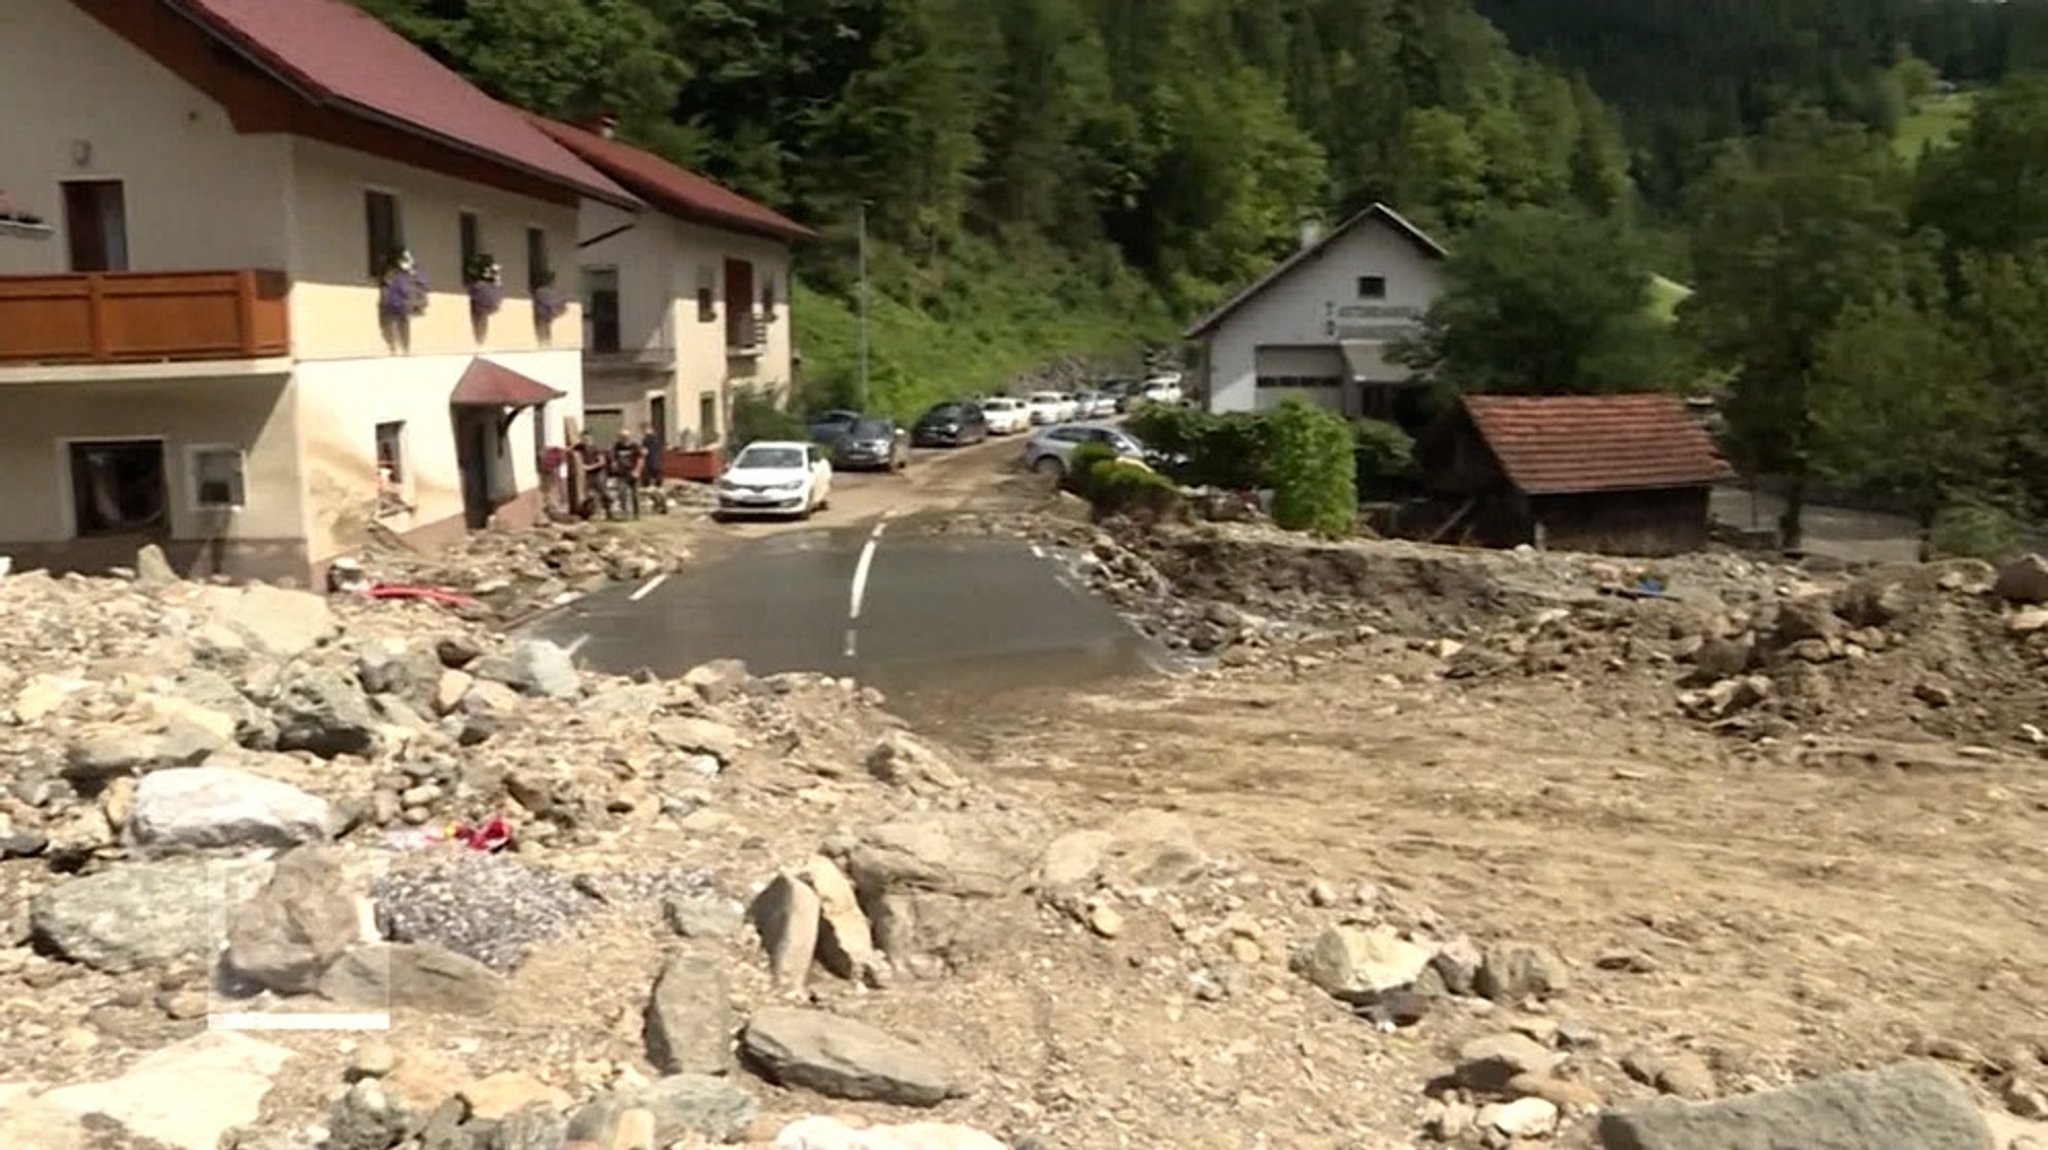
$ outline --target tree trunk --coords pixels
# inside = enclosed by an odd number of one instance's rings
[[[1803,468],[1792,473],[1785,494],[1785,505],[1779,521],[1780,541],[1782,550],[1789,552],[1801,551],[1803,544],[1803,514],[1806,502],[1808,477]]]

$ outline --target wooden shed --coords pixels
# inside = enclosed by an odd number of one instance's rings
[[[1698,549],[1707,542],[1711,488],[1735,476],[1705,429],[1678,397],[1660,393],[1593,396],[1467,396],[1422,436],[1417,455],[1432,499],[1447,511],[1433,533],[1436,537],[1502,547],[1530,544],[1542,548],[1658,557]]]

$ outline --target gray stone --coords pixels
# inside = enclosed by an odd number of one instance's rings
[[[1461,1084],[1478,1091],[1496,1094],[1505,1091],[1511,1079],[1524,1074],[1547,1078],[1564,1058],[1522,1033],[1501,1033],[1472,1040],[1459,1047],[1456,1075]]]
[[[732,726],[711,720],[685,717],[659,721],[651,727],[655,738],[671,749],[690,754],[698,753],[711,755],[724,764],[730,764],[740,751],[741,736]]]
[[[326,839],[341,823],[330,803],[292,785],[230,768],[204,765],[156,771],[145,776],[135,789],[127,831],[138,845],[153,847],[280,847]]]
[[[2048,560],[2037,554],[2028,554],[2007,563],[1999,569],[1993,588],[1993,594],[2009,602],[2033,605],[2048,604]]]
[[[685,939],[724,939],[736,934],[745,920],[745,911],[732,900],[718,896],[698,895],[676,895],[665,898],[663,906],[665,920],[672,931]]]
[[[495,1009],[504,984],[500,976],[482,963],[432,944],[400,943],[377,943],[355,948],[331,964],[319,979],[318,993],[331,1002],[348,1008],[373,1010],[397,1008],[437,1014],[484,1015]]]
[[[1840,1074],[1788,1088],[1697,1104],[1668,1099],[1607,1112],[1600,1120],[1599,1137],[1606,1150],[1763,1150],[1791,1146],[1803,1150],[1997,1150],[1967,1087],[1930,1062],[1909,1062],[1874,1071]]]
[[[277,723],[267,710],[250,699],[233,680],[215,671],[204,668],[189,668],[180,672],[169,684],[177,695],[199,706],[226,716],[234,723],[234,741],[244,748],[270,749],[276,746]]]
[[[235,909],[229,918],[226,962],[231,970],[273,991],[290,995],[316,990],[324,971],[361,939],[362,925],[357,896],[335,852],[327,848],[303,847],[281,856],[269,881],[259,893]]]
[[[434,650],[422,644],[387,638],[367,643],[358,651],[355,668],[357,678],[363,690],[374,695],[393,695],[401,697],[422,710],[430,709],[444,668]]]
[[[609,1147],[621,1117],[629,1110],[644,1109],[655,1115],[655,1144],[665,1146],[696,1134],[720,1143],[737,1141],[757,1116],[757,1106],[750,1094],[729,1078],[684,1074],[665,1077],[643,1087],[617,1091],[599,1097],[575,1112],[565,1131],[567,1139],[591,1141]]]
[[[1036,837],[1014,819],[966,812],[929,811],[911,813],[867,829],[848,857],[848,870],[865,902],[872,892],[921,891],[957,896],[992,898],[1015,892],[1027,882],[1042,852]]]
[[[137,584],[147,588],[159,588],[180,582],[180,577],[169,561],[161,546],[150,542],[137,550],[134,565]]]
[[[582,682],[571,655],[563,648],[546,640],[528,639],[517,642],[506,654],[486,656],[467,669],[481,679],[501,683],[523,694],[556,698],[574,698],[582,692]]]
[[[201,608],[209,613],[213,619],[243,634],[259,650],[281,659],[294,659],[337,636],[340,629],[327,602],[321,596],[305,591],[276,588],[258,584],[244,587],[198,587]]]
[[[1475,988],[1481,996],[1499,1002],[1516,1002],[1528,998],[1547,998],[1569,987],[1569,971],[1555,954],[1542,947],[1520,943],[1507,943],[1488,948],[1475,979]]]
[[[653,988],[645,1014],[645,1038],[650,1062],[665,1074],[723,1074],[733,1066],[732,1041],[737,1025],[723,968],[719,961],[699,956],[681,956],[671,960],[659,976]]]
[[[387,1150],[404,1138],[409,1122],[407,1110],[379,1079],[366,1077],[355,1081],[334,1104],[329,1116],[327,1146],[334,1150]]]
[[[821,1011],[790,1008],[770,1008],[756,1014],[742,1034],[742,1050],[768,1078],[784,1086],[805,1088],[830,1097],[856,1101],[873,1101],[926,1108],[965,1094],[956,1074],[938,1056],[868,1025]]]
[[[367,698],[352,680],[328,671],[306,671],[286,682],[271,707],[279,728],[277,743],[280,750],[307,750],[325,759],[344,754],[372,758],[382,749],[381,725]]]
[[[833,974],[850,981],[865,982],[881,963],[875,947],[870,924],[858,903],[856,892],[850,881],[834,863],[823,857],[814,857],[805,864],[800,876],[819,898],[819,925],[815,953],[816,960]]]
[[[1333,997],[1348,1003],[1371,1004],[1389,992],[1412,986],[1429,967],[1434,953],[1429,947],[1403,939],[1392,927],[1343,924],[1326,929],[1296,955],[1294,965],[1299,973]]]
[[[751,904],[748,914],[767,952],[771,971],[782,986],[799,989],[805,985],[816,950],[820,923],[820,904],[817,894],[797,876],[785,872],[776,876]]]
[[[86,733],[67,747],[63,774],[85,789],[95,789],[113,778],[145,774],[157,770],[196,765],[228,744],[227,740],[198,725],[173,722],[160,731],[147,731],[124,727],[109,727]]]
[[[567,1120],[556,1108],[544,1102],[535,1102],[510,1114],[499,1122],[494,1145],[497,1150],[561,1150],[567,1139]]]
[[[209,1031],[151,1052],[113,1079],[62,1087],[37,1097],[34,1106],[83,1118],[106,1131],[107,1124],[117,1128],[133,1143],[176,1150],[216,1150],[227,1131],[256,1122],[277,1074],[291,1057],[289,1050],[238,1033]]]
[[[951,764],[931,746],[906,731],[892,730],[883,735],[868,754],[865,765],[869,773],[878,780],[917,792],[941,791],[959,787],[963,781]]]
[[[723,703],[744,688],[751,676],[744,662],[736,659],[719,659],[693,667],[683,675],[683,682],[696,690],[704,701],[714,705]]]
[[[216,912],[251,897],[268,879],[271,864],[246,860],[184,860],[134,863],[62,883],[36,896],[31,903],[31,924],[36,940],[63,958],[109,973],[122,973],[211,954],[216,943]]]

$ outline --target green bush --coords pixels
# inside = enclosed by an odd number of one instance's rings
[[[1411,436],[1397,424],[1376,419],[1360,419],[1353,422],[1352,431],[1358,474],[1361,481],[1388,481],[1405,477],[1413,469],[1415,443]]]
[[[2005,509],[1983,504],[1968,503],[1949,506],[1936,513],[1928,529],[1925,547],[1929,558],[1957,557],[1981,559],[1996,562],[2011,558],[2021,550],[2021,534],[2018,520]]]
[[[1068,457],[1065,470],[1061,479],[1061,487],[1073,493],[1092,500],[1095,468],[1100,464],[1113,461],[1118,458],[1116,451],[1109,444],[1097,441],[1090,441],[1079,444]]]
[[[1269,453],[1267,415],[1248,413],[1213,414],[1188,406],[1142,405],[1126,422],[1132,434],[1160,454],[1187,460],[1176,467],[1176,478],[1189,485],[1214,487],[1230,490],[1255,490],[1269,485],[1265,464]]]
[[[1266,414],[1267,471],[1274,494],[1273,521],[1283,528],[1334,536],[1350,534],[1355,528],[1358,503],[1353,433],[1343,418],[1327,410],[1292,400]]]
[[[1092,508],[1098,517],[1123,516],[1154,522],[1174,521],[1184,517],[1185,498],[1177,484],[1139,461],[1113,457],[1094,461],[1088,469],[1083,483]]]
[[[804,440],[808,438],[808,427],[800,416],[788,410],[774,392],[748,386],[735,389],[731,405],[731,446],[740,448],[758,440]]]

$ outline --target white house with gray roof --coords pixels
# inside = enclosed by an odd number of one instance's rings
[[[1224,303],[1186,332],[1186,338],[1203,344],[1204,394],[1211,412],[1262,411],[1297,396],[1350,417],[1388,415],[1397,391],[1410,386],[1408,370],[1385,357],[1391,342],[1413,331],[1442,288],[1443,246],[1386,205],[1376,203],[1322,235],[1306,229],[1302,248]]]

